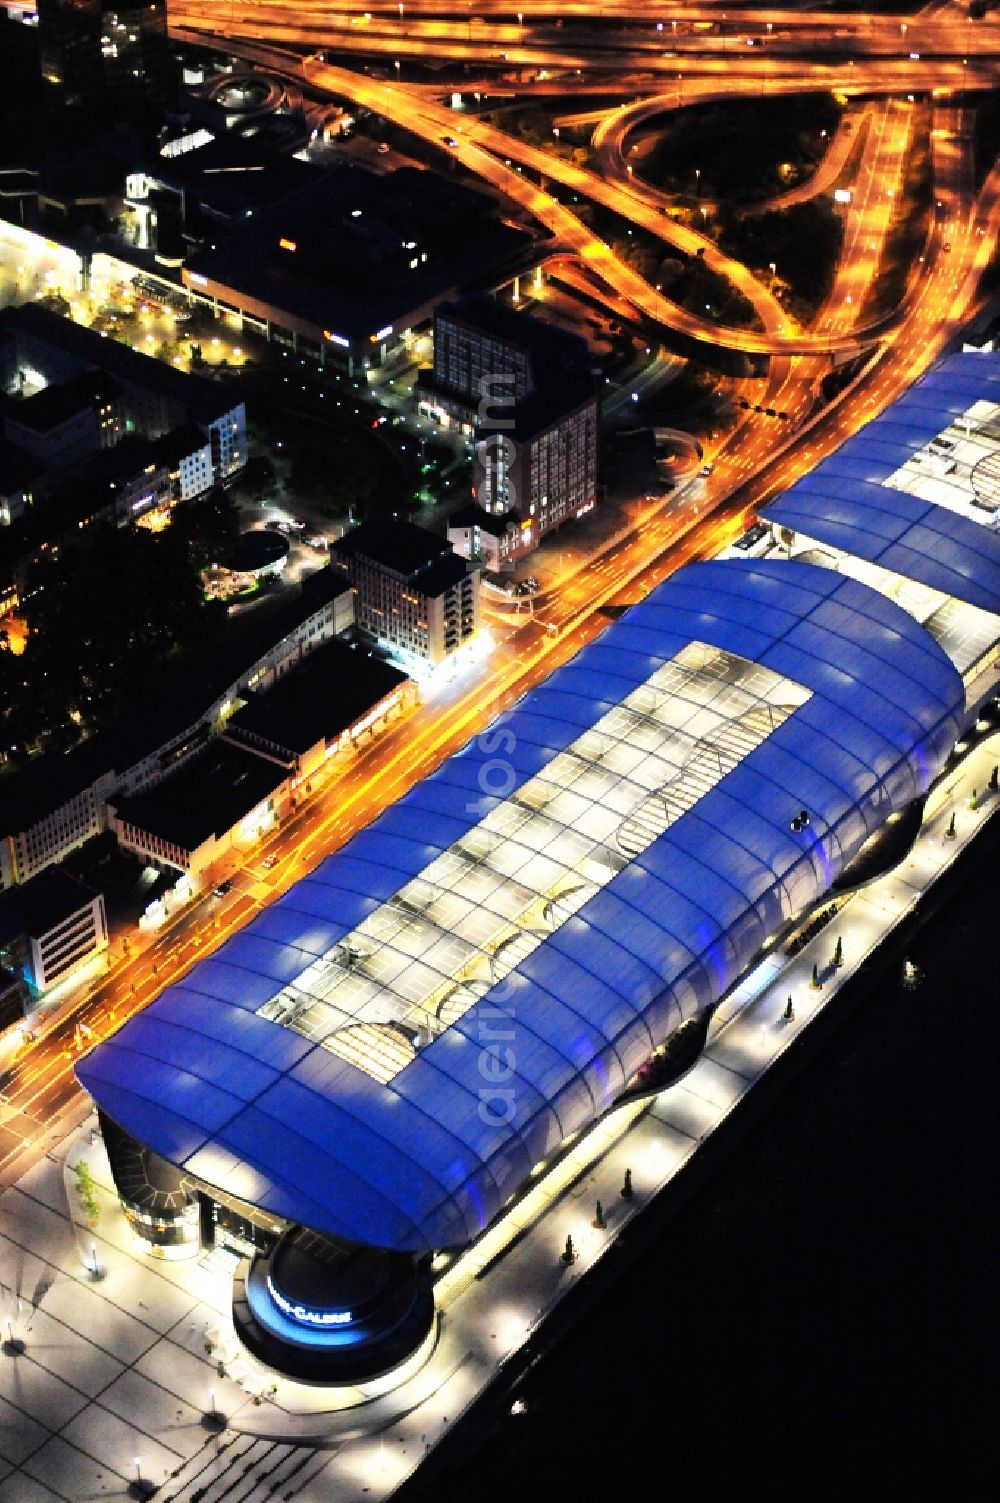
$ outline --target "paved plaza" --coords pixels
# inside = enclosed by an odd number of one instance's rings
[[[362,1387],[327,1391],[273,1378],[238,1347],[230,1317],[232,1257],[215,1251],[181,1262],[154,1261],[141,1252],[118,1205],[93,1116],[56,1146],[0,1198],[0,1313],[5,1341],[0,1360],[0,1503],[72,1503],[138,1495],[154,1487],[164,1503],[260,1503],[276,1497],[301,1503],[354,1503],[388,1497],[475,1399],[556,1302],[613,1244],[622,1227],[670,1181],[762,1075],[836,995],[838,987],[906,914],[1000,804],[1000,796],[984,791],[1000,752],[1000,735],[977,746],[933,791],[918,843],[898,868],[846,902],[836,918],[790,960],[779,952],[765,957],[717,1011],[703,1057],[682,1080],[652,1100],[626,1105],[582,1137],[469,1251],[450,1261],[439,1255],[438,1329],[402,1372]],[[96,1227],[85,1221],[73,1167],[83,1159],[92,1171],[101,1208]],[[570,1234],[579,1255],[569,1266],[559,1257]],[[634,1199],[619,1196],[626,1168],[631,1169]],[[605,1209],[606,1230],[592,1226],[597,1198]],[[844,967],[831,964],[837,937],[843,941]],[[809,986],[814,963],[824,982],[818,991]],[[783,1017],[789,994],[794,1000],[794,1019]],[[945,834],[954,811],[957,838]]]

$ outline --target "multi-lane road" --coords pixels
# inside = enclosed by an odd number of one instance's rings
[[[979,278],[996,249],[1000,172],[992,172],[977,193],[971,162],[971,106],[955,102],[955,93],[991,85],[999,71],[1000,25],[968,22],[946,9],[910,18],[726,10],[708,5],[673,10],[659,23],[644,0],[604,0],[599,37],[570,24],[593,16],[592,4],[529,0],[519,11],[438,0],[370,1],[370,23],[345,3],[277,0],[219,7],[209,15],[192,0],[171,0],[171,25],[176,40],[229,52],[282,76],[313,98],[349,100],[391,119],[492,186],[556,234],[558,257],[567,275],[601,283],[617,316],[628,306],[669,332],[769,357],[764,400],[757,385],[754,402],[793,414],[790,425],[748,412],[716,453],[712,477],[689,482],[669,503],[538,603],[532,617],[512,617],[483,673],[468,687],[432,701],[389,729],[321,790],[238,872],[229,895],[199,903],[149,946],[130,955],[42,1039],[25,1047],[6,1072],[0,1096],[0,1185],[11,1180],[80,1097],[71,1072],[77,1054],[178,978],[494,716],[602,630],[610,610],[634,600],[687,560],[716,553],[755,510],[891,401],[940,353],[980,302]],[[832,88],[869,100],[839,269],[832,294],[809,328],[798,327],[774,295],[772,284],[718,251],[709,238],[666,217],[662,195],[625,170],[627,138],[640,125],[709,97],[746,97]],[[746,296],[756,312],[757,329],[724,329],[661,296],[551,194],[553,183],[613,211],[690,255],[699,253]],[[602,89],[623,102],[596,119],[597,169],[578,168],[442,101],[453,88],[469,88],[465,64],[494,70],[498,92],[534,95]],[[935,211],[900,307],[877,324],[858,327],[864,292],[878,273],[918,118],[910,93],[929,100]],[[831,408],[812,414],[817,385],[835,353],[871,355],[865,371]],[[387,81],[364,70],[398,60],[445,62],[440,83]],[[841,138],[837,158],[817,172],[816,191],[831,184],[848,157]]]

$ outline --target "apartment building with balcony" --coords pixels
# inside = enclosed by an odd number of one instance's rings
[[[407,521],[396,518],[366,522],[354,528],[331,547],[331,564],[353,588],[356,625],[407,666],[418,664],[435,667],[472,640],[479,626],[479,578],[454,551],[451,543]]]

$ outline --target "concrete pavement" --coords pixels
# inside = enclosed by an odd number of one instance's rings
[[[1000,733],[982,742],[932,791],[919,841],[897,869],[846,901],[835,919],[791,959],[776,951],[762,960],[718,1010],[703,1057],[685,1077],[651,1101],[629,1104],[585,1134],[475,1246],[454,1259],[438,1258],[440,1329],[402,1374],[354,1388],[323,1391],[272,1378],[237,1345],[229,1315],[231,1260],[217,1251],[186,1262],[154,1262],[137,1250],[114,1196],[101,1140],[75,1131],[0,1198],[0,1290],[4,1336],[25,1341],[24,1353],[0,1357],[0,1503],[72,1503],[121,1494],[139,1475],[173,1503],[222,1503],[240,1482],[240,1503],[263,1503],[277,1483],[282,1497],[304,1503],[388,1498],[569,1290],[612,1246],[624,1226],[670,1182],[762,1077],[835,998],[840,987],[914,907],[1000,805],[1000,796],[983,792],[1000,754]],[[98,1183],[102,1215],[93,1229],[83,1218],[70,1165],[85,1157]],[[216,1409],[227,1417],[226,1429],[214,1434],[203,1417]],[[572,1266],[559,1260],[568,1234],[579,1254]],[[634,1199],[619,1195],[626,1167],[632,1171]],[[597,1198],[604,1206],[607,1229],[592,1227]],[[844,942],[844,966],[831,965],[837,936]],[[809,986],[813,963],[824,980],[819,991]],[[953,841],[945,833],[953,810],[958,831]],[[794,1019],[783,1017],[787,996],[794,997]]]

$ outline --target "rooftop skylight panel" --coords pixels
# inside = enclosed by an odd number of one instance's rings
[[[428,1043],[451,1027],[490,988],[528,957],[810,697],[807,689],[760,666],[702,644],[692,644],[661,666],[588,729],[413,877],[262,1009],[262,1014],[305,1035],[385,1083]]]

